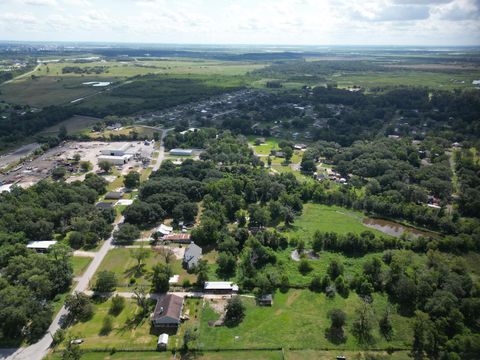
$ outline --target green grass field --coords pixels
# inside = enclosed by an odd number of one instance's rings
[[[141,272],[136,272],[136,260],[130,256],[134,249],[128,248],[114,248],[109,251],[99,267],[98,271],[107,270],[112,271],[116,274],[119,285],[116,290],[123,291],[127,291],[130,289],[127,285],[132,277],[136,279],[136,284],[150,285],[151,283],[148,276],[154,264],[165,261],[157,252],[151,250],[151,256],[146,260]],[[192,282],[195,282],[196,276],[192,274],[188,274],[182,266],[182,261],[175,259],[171,264],[174,274],[180,275],[179,282],[181,284],[183,280],[188,279]],[[147,244],[145,248],[149,248]]]
[[[245,317],[241,324],[233,328],[223,327],[210,327],[207,322],[218,319],[219,315],[206,304],[202,314],[199,343],[202,348],[247,348],[252,349],[263,347],[327,348],[334,348],[349,350],[366,350],[366,345],[359,345],[350,331],[351,326],[356,316],[356,312],[363,302],[354,292],[347,299],[337,296],[331,300],[327,299],[324,294],[313,293],[308,290],[292,290],[284,294],[277,292],[274,298],[274,303],[272,307],[262,307],[256,306],[254,300],[249,298],[243,298],[247,309]],[[392,319],[395,334],[391,341],[386,341],[378,332],[378,326],[375,326],[374,337],[376,342],[371,345],[378,349],[392,347],[408,349],[411,339],[410,319],[401,316],[393,312]],[[330,325],[327,315],[330,310],[338,307],[347,313],[347,324],[344,330],[347,338],[345,343],[333,344],[325,337],[325,331]],[[373,307],[376,317],[381,316],[387,305],[386,296],[374,295]]]
[[[40,132],[41,135],[55,135],[58,133],[61,126],[65,126],[66,129],[69,134],[76,134],[82,132],[90,133],[90,128],[96,123],[102,119],[92,117],[76,115],[64,121],[63,121],[58,124],[48,128]]]
[[[252,80],[245,80],[248,72],[265,66],[265,64],[248,62],[226,62],[210,60],[180,59],[157,60],[153,59],[148,61],[130,62],[119,62],[115,61],[82,63],[66,62],[41,64],[32,76],[26,76],[1,86],[0,99],[9,102],[41,107],[51,105],[67,104],[76,99],[90,96],[106,88],[83,85],[84,82],[105,81],[119,84],[132,76],[152,74],[167,75],[192,78],[201,78],[207,86],[235,86],[248,84]],[[107,96],[100,96],[96,95],[81,102],[90,106],[103,106],[120,103],[126,99]],[[98,74],[93,73],[89,74],[62,73],[62,68],[71,66],[83,68],[106,67],[105,71]],[[128,102],[134,102],[139,100],[129,97]]]
[[[307,203],[304,206],[302,215],[296,218],[292,228],[288,233],[290,237],[295,236],[306,241],[310,240],[316,230],[327,232],[331,231],[343,234],[350,232],[358,234],[366,230],[370,230],[377,235],[385,235],[374,229],[369,228],[362,224],[364,216],[361,212],[347,209],[341,207]]]
[[[74,276],[80,276],[86,269],[92,260],[93,259],[89,257],[85,257],[73,256],[71,259],[72,264],[73,268]]]
[[[151,333],[151,327],[148,316],[140,320],[135,317],[138,313],[139,309],[134,300],[126,300],[125,307],[119,315],[113,317],[113,330],[108,334],[102,336],[101,331],[103,320],[108,313],[111,303],[111,299],[100,303],[95,304],[95,312],[92,318],[85,322],[80,322],[72,326],[68,329],[68,333],[76,337],[84,339],[84,343],[80,346],[85,349],[92,348],[110,348],[114,347],[119,348],[137,348],[141,349],[150,348],[155,349],[156,345],[156,336]]]
[[[472,81],[480,78],[480,70],[461,71],[456,73],[449,73],[441,71],[396,70],[385,72],[368,72],[360,74],[338,74],[330,79],[337,83],[339,87],[349,87],[355,85],[365,88],[379,87],[406,86],[418,86],[422,87],[427,86],[434,89],[451,90],[457,88],[473,88]],[[456,83],[451,80],[464,81],[464,83]]]
[[[0,86],[1,93],[0,99],[9,102],[21,104],[27,104],[36,107],[41,107],[53,105],[67,104],[76,99],[91,95],[101,90],[101,88],[88,86],[81,84],[84,82],[95,81],[99,79],[90,75],[83,77],[63,77],[43,76],[35,79],[27,78],[22,79]],[[110,78],[102,78],[102,81],[116,81],[120,79]]]

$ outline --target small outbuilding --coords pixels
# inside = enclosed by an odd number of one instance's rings
[[[52,240],[48,240],[46,241],[32,241],[27,244],[27,248],[30,249],[34,250],[39,253],[44,253],[48,252],[49,248],[57,243],[57,241]]]
[[[173,227],[165,225],[166,224],[161,224],[157,229],[156,231],[162,235],[168,235],[173,231]]]
[[[191,242],[191,235],[188,233],[172,233],[162,237],[162,241],[168,241],[176,243],[186,244],[190,244]]]
[[[230,294],[237,293],[239,289],[237,285],[232,282],[216,281],[207,281],[204,285],[204,290],[206,293],[221,294]]]
[[[273,304],[273,295],[271,294],[265,294],[263,295],[262,295],[257,299],[258,305],[263,306],[272,306]]]
[[[165,333],[162,333],[159,337],[157,343],[157,350],[160,351],[165,351],[167,347],[169,338],[169,335]]]

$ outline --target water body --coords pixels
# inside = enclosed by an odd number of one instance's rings
[[[412,227],[405,226],[401,224],[391,221],[387,220],[371,218],[365,218],[362,223],[368,227],[373,228],[386,234],[396,237],[400,237],[404,233],[409,233],[415,237],[424,236],[431,236],[435,234],[424,231],[419,230]]]

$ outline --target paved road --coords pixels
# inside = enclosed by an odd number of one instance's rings
[[[61,327],[62,321],[68,313],[64,306],[63,306],[54,319],[44,337],[36,343],[24,348],[14,349],[0,349],[0,360],[40,360],[47,355],[49,349],[52,342],[52,335]],[[110,237],[104,242],[99,251],[95,253],[93,258],[87,269],[82,276],[78,278],[78,282],[72,292],[88,292],[89,284],[100,264],[110,249],[114,247],[112,244],[112,237],[113,233],[124,220],[123,216],[115,221],[114,228]],[[162,130],[162,136],[160,144],[159,153],[156,164],[153,167],[154,172],[158,169],[165,156],[163,140],[170,129]]]
[[[159,154],[156,160],[156,162],[153,166],[153,171],[157,171],[159,168],[164,159],[165,155],[164,139],[168,133],[168,132],[172,130],[174,128],[168,129],[161,129],[157,128],[155,129],[162,130],[162,135],[160,143],[159,152]]]
[[[48,331],[40,341],[25,348],[16,349],[8,349],[0,350],[0,359],[11,360],[40,360],[47,355],[49,349],[52,342],[52,336],[61,326],[63,320],[67,314],[67,312],[64,305],[55,317],[48,330]],[[110,236],[103,244],[98,252],[95,253],[95,256],[84,274],[80,277],[78,282],[72,292],[85,292],[88,288],[90,282],[99,266],[109,250],[112,248],[112,236]],[[117,220],[116,219],[113,232],[117,229],[119,224],[123,223],[123,216]]]

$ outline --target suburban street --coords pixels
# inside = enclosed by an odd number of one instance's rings
[[[61,310],[57,313],[46,334],[36,343],[24,348],[14,348],[0,349],[0,360],[42,360],[47,354],[52,342],[52,335],[60,328],[64,318],[67,314],[67,311],[63,305]],[[113,232],[118,229],[118,226],[123,223],[124,217],[122,216],[114,222],[114,228],[110,236],[102,245],[98,252],[88,252],[88,255],[93,258],[87,269],[80,277],[76,278],[78,281],[71,293],[80,292],[85,292],[90,295],[88,290],[90,282],[101,263],[109,250],[115,246],[112,244],[113,236]],[[159,152],[156,162],[152,167],[154,171],[158,170],[165,156],[165,149],[163,144],[163,140],[167,134],[172,129],[162,130],[162,136],[160,141]],[[131,297],[133,294],[124,294],[125,297]],[[83,256],[87,255],[85,252],[78,252]]]

